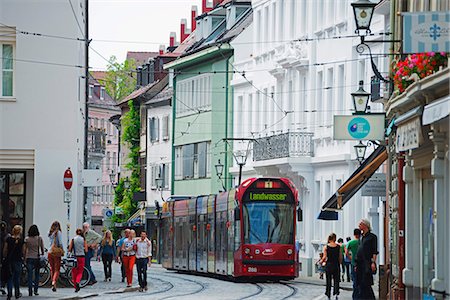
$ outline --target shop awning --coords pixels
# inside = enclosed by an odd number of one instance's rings
[[[129,226],[133,226],[142,225],[143,221],[141,216],[145,215],[145,209],[138,209],[134,214],[130,216],[130,217],[127,221],[127,222]]]
[[[385,146],[379,146],[361,165],[350,177],[323,206],[318,218],[324,220],[337,220],[337,210],[340,210],[351,198],[370,178],[387,158],[388,156]]]

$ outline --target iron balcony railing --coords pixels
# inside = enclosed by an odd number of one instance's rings
[[[101,154],[105,155],[106,145],[106,135],[105,131],[101,129],[91,128],[90,128],[88,132],[88,150],[90,153]]]
[[[253,160],[258,161],[290,157],[296,157],[313,156],[313,141],[312,143],[313,133],[297,132],[288,132],[266,137],[256,139],[256,140],[253,144]]]

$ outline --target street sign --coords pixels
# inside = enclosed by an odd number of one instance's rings
[[[121,207],[115,207],[114,212],[115,210],[115,214],[120,215],[118,214],[123,214],[123,208]]]
[[[73,182],[73,176],[71,171],[68,167],[64,173],[63,180],[64,186],[66,190],[70,190],[72,186]]]
[[[72,199],[72,191],[70,190],[64,190],[64,203],[70,203]]]
[[[385,197],[386,195],[386,174],[384,173],[376,173],[372,175],[372,176],[361,189],[361,195],[364,196],[381,197]]]
[[[114,212],[112,211],[114,210],[109,209],[105,209],[105,210],[104,214],[105,218],[110,218],[112,217]]]
[[[385,118],[384,114],[366,114],[362,115],[334,115],[334,140],[384,140],[385,126]]]

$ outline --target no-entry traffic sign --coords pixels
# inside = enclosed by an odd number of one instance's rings
[[[64,179],[63,177],[64,186],[66,190],[70,190],[72,186],[73,182],[73,176],[71,171],[68,167],[64,173]]]

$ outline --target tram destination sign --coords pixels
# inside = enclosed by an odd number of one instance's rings
[[[287,194],[285,193],[260,193],[250,192],[249,195],[249,199],[253,201],[285,201],[287,198]]]

